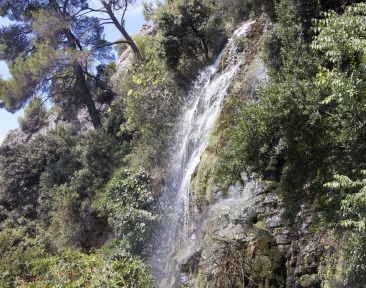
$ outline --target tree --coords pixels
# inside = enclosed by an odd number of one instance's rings
[[[157,24],[163,35],[162,46],[167,63],[170,68],[176,69],[182,56],[184,55],[188,58],[196,58],[203,53],[208,60],[209,56],[209,38],[206,30],[211,11],[210,7],[202,1],[194,0],[173,0],[175,1],[170,1],[165,5],[159,5],[155,13],[154,20]]]
[[[327,61],[327,65],[324,65],[317,76],[319,85],[326,85],[332,89],[324,102],[329,103],[333,101],[337,103],[339,107],[346,105],[344,112],[349,111],[349,105],[355,102],[359,102],[365,98],[366,76],[365,77],[366,54],[366,25],[365,21],[366,11],[366,3],[359,3],[345,8],[344,13],[340,15],[332,11],[324,13],[325,19],[319,20],[316,23],[318,27],[314,30],[320,33],[315,38],[312,44],[313,48],[324,53],[324,57]]]
[[[326,87],[326,96],[322,103],[332,108],[331,117],[337,128],[336,140],[342,144],[343,157],[335,159],[348,168],[343,171],[334,171],[334,180],[324,185],[330,189],[327,201],[329,206],[335,207],[340,219],[337,224],[347,231],[346,266],[346,275],[345,284],[349,287],[363,287],[366,280],[365,274],[366,266],[365,235],[366,219],[365,207],[366,203],[365,154],[365,143],[366,111],[365,107],[366,91],[366,77],[365,73],[366,61],[366,3],[358,3],[344,8],[343,14],[332,11],[324,13],[324,19],[318,20],[316,29],[317,35],[312,44],[312,48],[324,54],[325,61],[316,77],[316,84],[320,87]]]
[[[41,1],[41,0],[23,1],[0,0],[0,14],[16,22],[0,29],[0,57],[8,63],[10,72],[13,77],[9,80],[0,80],[0,98],[9,111],[15,111],[21,108],[28,100],[37,95],[46,95],[59,103],[64,104],[72,102],[81,103],[86,105],[94,127],[97,128],[101,126],[101,121],[92,96],[94,89],[99,88],[104,90],[109,89],[103,81],[92,73],[96,63],[113,60],[110,47],[117,43],[110,43],[105,40],[103,34],[104,25],[110,23],[104,19],[98,18],[92,15],[96,10],[89,7],[87,0],[78,1],[60,0]],[[118,22],[113,21],[114,13],[119,7],[126,7],[131,1],[126,1],[126,6],[117,1],[104,2],[110,9],[108,11],[113,23],[120,26]],[[138,50],[126,32],[124,35],[128,43],[133,49]]]
[[[136,2],[135,0],[111,0],[107,1],[103,0],[100,0],[104,8],[105,9],[100,9],[101,12],[107,13],[110,19],[116,27],[121,33],[124,37],[126,41],[120,41],[118,42],[123,42],[128,44],[130,46],[134,53],[137,60],[142,61],[142,57],[138,48],[133,40],[129,35],[125,29],[124,24],[124,16],[126,12],[128,7]],[[116,15],[119,10],[120,12],[120,10],[124,11],[122,12],[121,21],[118,21],[118,20],[115,15]]]
[[[347,231],[348,235],[346,251],[346,276],[345,283],[348,284],[347,287],[363,287],[366,280],[365,272],[366,268],[366,251],[364,243],[366,239],[365,235],[366,219],[365,207],[366,203],[366,187],[365,169],[355,173],[357,179],[353,180],[344,175],[335,175],[333,181],[325,184],[325,185],[330,191],[334,198],[342,199],[340,202],[340,209],[337,211],[341,218],[337,224]]]
[[[19,121],[20,126],[23,131],[34,132],[38,130],[45,124],[46,120],[47,111],[45,106],[42,101],[41,97],[36,96],[31,100],[25,108],[24,111],[24,117],[22,117],[18,118],[18,123]]]
[[[279,19],[269,36],[273,37],[267,44],[267,56],[272,68],[270,82],[258,92],[260,101],[242,104],[234,116],[236,123],[229,128],[230,141],[222,150],[221,172],[239,179],[243,170],[266,178],[270,164],[277,156],[285,163],[279,168],[282,199],[286,204],[288,214],[296,215],[295,211],[303,202],[312,203],[315,199],[322,205],[326,205],[330,211],[327,219],[334,217],[334,212],[340,204],[339,198],[332,198],[322,184],[331,180],[334,174],[352,176],[354,170],[365,170],[365,137],[366,133],[365,86],[366,25],[364,20],[366,13],[366,7],[364,3],[346,7],[343,15],[332,12],[323,13],[324,20],[315,21],[319,28],[313,29],[312,33],[318,33],[311,45],[307,41],[308,35],[302,34],[304,17],[297,17],[299,10],[292,2],[283,0],[278,10]]]
[[[0,205],[17,217],[25,217],[34,220],[37,216],[36,206],[37,207],[41,190],[40,181],[43,173],[47,171],[50,167],[55,167],[60,159],[70,158],[71,163],[73,153],[70,147],[69,140],[53,136],[40,136],[33,141],[23,144],[18,143],[10,146],[6,145],[1,146],[0,151],[0,181],[2,184],[0,190]],[[70,165],[65,161],[63,161],[62,172],[66,174],[69,167],[67,166],[78,167],[75,160]],[[58,171],[53,170],[54,174]]]

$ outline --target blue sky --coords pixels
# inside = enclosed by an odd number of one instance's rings
[[[145,22],[142,13],[142,9],[140,5],[137,4],[127,12],[125,16],[125,25],[127,32],[131,35],[137,34],[140,31],[141,27]],[[19,111],[14,114],[12,114],[3,109],[0,109],[0,143],[2,142],[6,135],[9,130],[15,129],[19,127],[17,120],[18,117],[23,115],[23,111]],[[121,37],[120,33],[114,26],[110,25],[105,27],[106,40],[113,41]],[[6,64],[2,61],[0,61],[0,75],[5,79],[10,77]],[[9,23],[6,19],[0,17],[0,25],[5,26]]]

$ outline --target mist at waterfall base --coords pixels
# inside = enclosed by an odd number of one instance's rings
[[[223,52],[219,55],[214,63],[199,73],[197,79],[193,84],[188,96],[188,103],[183,109],[179,123],[175,128],[175,139],[172,143],[167,171],[167,180],[158,204],[158,212],[161,217],[152,237],[153,247],[149,260],[156,286],[161,288],[174,287],[178,284],[180,277],[178,265],[186,253],[195,249],[195,240],[200,231],[190,231],[189,226],[189,188],[191,176],[199,163],[201,157],[207,146],[211,130],[218,115],[224,98],[231,83],[240,66],[245,62],[245,53],[236,53],[235,42],[230,40],[224,50],[229,53],[224,71],[217,72]],[[244,35],[253,22],[245,24],[233,33],[238,36]]]

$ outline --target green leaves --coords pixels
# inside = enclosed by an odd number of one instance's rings
[[[98,200],[97,207],[102,216],[107,216],[109,223],[120,238],[128,241],[133,251],[138,251],[144,240],[144,235],[147,229],[148,224],[156,218],[148,211],[149,205],[153,199],[150,193],[149,186],[149,178],[147,172],[141,168],[128,168],[123,167],[115,171],[113,178],[107,184],[104,192],[100,195],[100,199]]]
[[[360,3],[342,8],[333,1],[291,1],[281,0],[278,7],[279,18],[267,35],[263,46],[271,77],[268,84],[258,92],[259,100],[238,104],[234,102],[233,117],[229,123],[228,135],[229,143],[222,148],[219,168],[227,183],[232,184],[241,179],[243,171],[260,179],[277,181],[277,191],[286,208],[284,216],[293,219],[302,205],[317,206],[313,212],[318,218],[317,228],[326,230],[330,227],[335,227],[347,244],[344,250],[336,256],[341,261],[345,261],[344,283],[345,287],[363,287],[365,282],[366,260],[365,244],[366,216],[366,182],[365,177],[366,149],[365,143],[366,135],[366,72],[366,3]],[[319,19],[312,22],[307,16],[323,6],[337,8],[337,12],[330,11],[321,15]],[[314,3],[314,11],[308,10],[310,3]],[[308,25],[312,23],[317,26],[309,31]],[[277,179],[273,179],[274,172],[280,175]],[[242,94],[232,96],[244,98]],[[342,252],[346,257],[342,259]]]
[[[365,98],[365,91],[366,79],[364,71],[366,63],[366,26],[365,21],[366,11],[366,7],[365,3],[360,3],[352,6],[346,7],[344,13],[340,15],[332,11],[324,14],[325,19],[314,21],[317,26],[314,30],[318,33],[311,45],[313,49],[323,52],[327,67],[322,66],[316,78],[317,84],[321,87],[329,87],[330,93],[322,102],[329,105],[332,101],[337,103],[340,111],[341,109],[345,114],[361,100]],[[332,65],[326,63],[331,63]]]
[[[45,106],[43,104],[43,100],[39,97],[34,97],[28,104],[24,111],[24,118],[20,117],[18,120],[20,127],[23,131],[30,132],[34,132],[38,130],[45,124],[47,111]]]
[[[112,109],[122,109],[126,122],[121,125],[119,134],[128,133],[134,133],[133,141],[134,155],[130,158],[132,165],[142,165],[146,168],[156,164],[158,165],[164,161],[163,149],[166,145],[169,131],[179,108],[183,97],[183,92],[177,80],[174,76],[167,68],[164,62],[158,56],[156,52],[159,48],[159,42],[157,38],[147,35],[135,38],[145,62],[141,65],[140,63],[136,63],[118,80],[116,85],[119,96],[112,104]]]
[[[281,181],[282,194],[287,206],[293,208],[304,202],[312,202],[315,197],[324,197],[324,202],[340,207],[340,198],[334,198],[328,203],[326,199],[328,194],[323,184],[331,179],[336,174],[350,175],[351,171],[362,167],[365,160],[364,131],[366,110],[364,106],[365,98],[365,74],[360,72],[364,69],[364,52],[361,48],[366,36],[362,33],[364,24],[357,25],[359,16],[364,18],[365,4],[347,7],[343,15],[330,12],[325,14],[326,19],[315,21],[320,26],[315,30],[319,33],[310,48],[301,33],[301,27],[295,17],[297,12],[294,5],[284,0],[279,7],[279,21],[267,37],[265,48],[269,54],[267,59],[273,63],[272,78],[266,87],[259,91],[259,102],[240,104],[234,117],[235,125],[229,132],[230,141],[228,146],[223,149],[222,156],[221,169],[228,175],[236,176],[236,180],[240,179],[240,171],[254,172],[258,175],[264,177],[268,174],[270,159],[279,155],[285,160],[282,172]]]
[[[352,180],[348,177],[344,175],[335,175],[334,180],[325,184],[324,186],[332,190],[336,193],[341,194],[341,210],[343,218],[340,224],[344,227],[349,229],[353,229],[360,233],[364,233],[366,229],[366,215],[364,209],[366,206],[366,182],[365,171],[363,170],[359,173],[362,178],[356,180]]]
[[[51,41],[54,41],[57,36],[62,30],[71,28],[69,23],[67,22],[65,18],[59,17],[56,11],[49,10],[45,9],[41,9],[36,12],[33,12],[32,15],[33,19],[32,28],[34,35],[39,38],[46,38]]]
[[[178,70],[180,63],[185,60],[192,60],[199,58],[203,55],[208,59],[209,47],[212,41],[209,36],[208,22],[215,20],[210,18],[212,11],[210,6],[203,1],[193,0],[175,0],[165,5],[161,5],[157,8],[153,17],[159,28],[162,35],[161,44],[164,55],[163,56],[169,68],[173,70]],[[217,33],[219,29],[217,26],[215,32]]]
[[[366,268],[365,264],[366,254],[365,247],[366,215],[365,211],[366,203],[366,175],[365,170],[361,170],[353,177],[357,180],[353,180],[347,176],[343,175],[335,175],[333,181],[329,182],[324,185],[326,187],[341,199],[341,205],[339,213],[341,214],[341,220],[338,224],[347,232],[348,247],[345,247],[347,257],[346,259],[347,267],[346,271],[347,277],[345,280],[346,285],[350,287],[363,287],[366,280],[364,272]]]
[[[18,285],[24,287],[96,287],[120,287],[143,288],[150,288],[153,284],[149,269],[138,257],[125,257],[118,260],[111,261],[99,252],[87,254],[71,249],[66,249],[56,256],[48,254],[41,255],[37,255],[38,257],[27,259],[29,268],[33,268],[30,274],[26,275],[20,272],[13,281]],[[31,274],[33,277],[27,276]]]
[[[357,61],[361,59],[366,50],[366,25],[365,21],[366,11],[366,3],[359,3],[354,5],[346,7],[344,13],[340,15],[332,11],[324,14],[325,19],[318,20],[314,21],[317,26],[314,30],[319,33],[315,38],[312,44],[312,48],[325,52],[325,56],[338,67],[340,67],[344,61]],[[356,54],[361,52],[361,55]]]
[[[8,110],[15,111],[21,108],[32,98],[38,95],[46,95],[55,102],[60,103],[60,99],[68,105],[69,110],[79,108],[81,103],[86,105],[94,127],[98,129],[102,125],[92,95],[99,88],[106,90],[107,82],[93,75],[96,63],[114,60],[113,56],[110,52],[112,44],[107,42],[104,38],[102,20],[89,14],[91,12],[84,1],[41,1],[33,0],[24,2],[20,1],[0,1],[0,8],[3,14],[16,22],[8,27],[0,29],[0,57],[8,63],[11,76],[10,80],[1,80],[0,87],[0,100],[6,105]]]

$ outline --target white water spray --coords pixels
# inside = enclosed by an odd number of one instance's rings
[[[154,235],[154,249],[151,254],[150,259],[156,286],[163,288],[175,287],[179,275],[177,259],[175,258],[177,251],[184,248],[190,240],[188,228],[189,220],[189,188],[191,176],[198,164],[201,156],[207,147],[210,132],[219,113],[224,97],[231,82],[239,67],[245,60],[245,55],[235,55],[235,45],[230,41],[224,51],[228,49],[230,56],[225,69],[219,73],[216,72],[221,61],[221,54],[217,59],[214,64],[206,68],[200,73],[189,94],[188,103],[184,108],[180,122],[177,127],[167,172],[167,181],[159,205],[161,224]],[[236,35],[244,35],[252,23],[248,23],[235,31]]]

